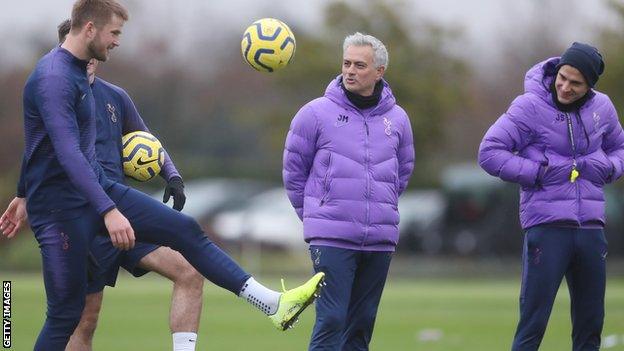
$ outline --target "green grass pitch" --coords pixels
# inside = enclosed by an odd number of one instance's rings
[[[423,350],[432,351],[509,350],[517,319],[519,281],[514,279],[502,280],[409,279],[391,278],[387,284],[379,310],[371,350]],[[166,280],[151,274],[141,279],[133,279],[125,275],[120,277],[117,287],[106,289],[103,309],[94,344],[94,350],[171,350],[171,338],[168,328],[168,314],[171,284]],[[207,282],[205,289],[204,305],[197,346],[197,350],[252,350],[256,351],[305,350],[313,321],[314,312],[312,308],[305,312],[295,329],[283,333],[273,329],[267,318],[230,293],[219,289]],[[12,279],[12,300],[13,350],[31,350],[45,313],[45,300],[41,278],[36,274],[10,274],[3,274],[3,280]],[[607,284],[606,316],[603,338],[610,343],[605,345],[604,350],[624,350],[624,278],[611,278]],[[570,350],[569,297],[564,283],[559,293],[541,350]],[[268,279],[271,286],[277,288],[280,283],[275,279]],[[292,286],[303,279],[291,280],[285,282]]]

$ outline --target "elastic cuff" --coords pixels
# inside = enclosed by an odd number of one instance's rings
[[[112,205],[108,207],[104,210],[100,212],[100,216],[103,217],[109,212],[113,210],[114,209],[116,209],[116,205],[112,204],[114,205]]]

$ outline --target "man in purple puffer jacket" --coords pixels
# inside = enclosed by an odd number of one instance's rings
[[[537,350],[541,342],[559,285],[565,275],[570,294],[571,304],[573,350],[599,350],[604,317],[605,271],[607,245],[603,231],[605,215],[604,185],[618,179],[624,171],[624,134],[614,107],[608,96],[592,89],[605,68],[602,57],[595,47],[575,42],[561,57],[552,58],[536,65],[527,72],[525,80],[525,93],[514,100],[509,108],[486,133],[479,150],[479,163],[487,172],[504,180],[520,184],[520,220],[526,234],[524,238],[522,285],[520,295],[520,318],[513,344],[512,350]]]
[[[283,179],[290,200],[304,226],[304,240],[310,244],[311,257],[315,271],[325,273],[327,285],[316,305],[316,320],[309,350],[367,350],[371,339],[376,314],[392,255],[398,242],[398,197],[405,189],[413,169],[414,157],[413,137],[409,119],[405,111],[397,105],[389,86],[382,78],[389,61],[385,45],[370,35],[356,33],[345,38],[343,46],[342,74],[330,83],[324,95],[303,106],[293,119],[286,141],[283,162]]]

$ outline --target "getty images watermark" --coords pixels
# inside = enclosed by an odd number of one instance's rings
[[[3,306],[2,312],[3,320],[3,348],[11,348],[11,281],[3,281],[3,292],[2,296]]]

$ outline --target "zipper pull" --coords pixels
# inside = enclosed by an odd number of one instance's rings
[[[576,168],[576,161],[574,161],[573,168],[570,175],[570,182],[573,183],[574,183],[580,174]]]

